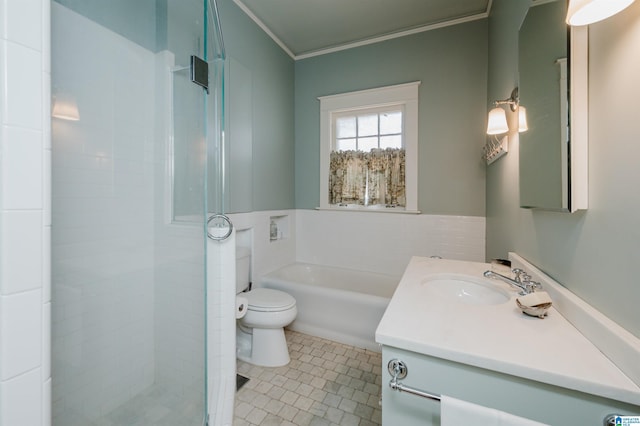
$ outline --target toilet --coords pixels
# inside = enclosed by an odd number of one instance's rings
[[[292,296],[285,292],[273,289],[257,288],[247,291],[250,284],[250,275],[251,253],[249,248],[238,247],[236,251],[236,294],[247,300],[246,314],[237,320],[236,336],[237,346],[237,357],[241,360],[258,366],[275,367],[289,364],[290,358],[284,332],[284,327],[290,324],[295,318],[297,314],[296,300]]]

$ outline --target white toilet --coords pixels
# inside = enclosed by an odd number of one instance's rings
[[[290,359],[284,332],[284,327],[290,324],[295,318],[297,314],[296,300],[290,295],[282,291],[264,288],[257,288],[250,291],[244,291],[249,289],[251,256],[250,249],[239,247],[236,251],[236,294],[248,300],[248,308],[245,315],[237,321],[237,357],[244,361],[255,365],[271,367],[283,366],[289,363]]]

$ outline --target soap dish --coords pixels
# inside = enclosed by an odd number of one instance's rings
[[[532,316],[542,318],[547,315],[547,312],[552,305],[549,295],[545,292],[534,292],[522,297],[516,298],[516,303],[523,313]]]

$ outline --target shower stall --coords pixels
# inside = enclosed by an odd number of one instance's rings
[[[83,0],[55,0],[52,5],[52,324],[53,425],[231,425],[235,379],[235,356],[233,303],[234,275],[234,232],[224,213],[224,46],[215,0]]]

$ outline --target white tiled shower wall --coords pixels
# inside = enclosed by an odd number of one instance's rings
[[[207,335],[207,388],[208,392],[207,411],[210,416],[209,423],[213,425],[232,425],[234,402],[236,387],[236,373],[235,286],[236,270],[227,266],[234,265],[236,242],[234,231],[229,237],[221,241],[207,240],[207,316],[208,320]]]
[[[154,78],[155,54],[54,2],[51,12],[55,25],[52,33],[54,93],[74,94],[80,114],[80,121],[53,119],[52,200],[53,231],[52,240],[52,289],[54,303],[52,311],[53,415],[59,424],[71,423],[71,416],[80,415],[91,420],[112,410],[154,382],[155,319],[154,138]]]
[[[50,0],[0,0],[0,260],[0,426],[25,425],[49,425],[51,400],[50,327],[51,300],[50,265],[51,209],[50,173],[51,153],[50,122]]]

